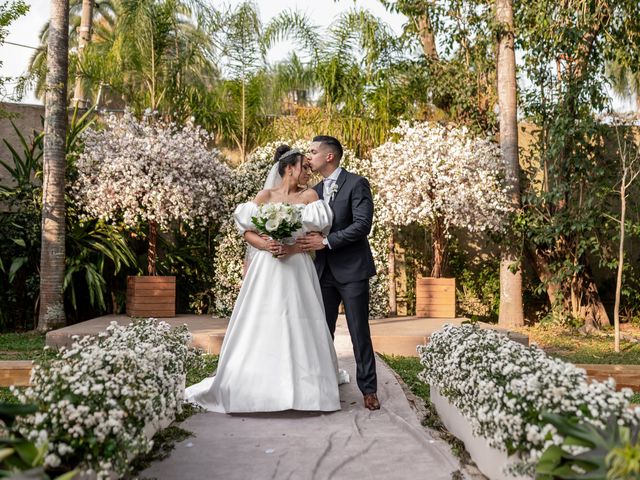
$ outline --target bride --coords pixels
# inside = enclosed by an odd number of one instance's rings
[[[282,202],[301,206],[303,226],[293,237],[312,231],[329,232],[332,221],[332,213],[328,205],[319,199],[317,193],[306,186],[310,176],[310,168],[301,152],[284,145],[277,148],[273,167],[265,185],[253,201],[238,205],[234,213],[235,223],[249,245],[250,262],[223,341],[216,375],[185,389],[185,399],[214,412],[263,412],[289,410],[335,411],[340,409],[338,363],[331,335],[326,323],[319,282],[311,256],[296,245],[284,245],[259,235],[251,220],[257,213],[259,204]]]

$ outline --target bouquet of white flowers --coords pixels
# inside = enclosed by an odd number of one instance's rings
[[[293,233],[302,227],[302,205],[292,205],[285,203],[268,203],[259,206],[257,216],[252,217],[252,222],[256,227],[259,232],[267,235],[275,240],[287,240],[291,239]],[[282,243],[293,243],[288,241]]]

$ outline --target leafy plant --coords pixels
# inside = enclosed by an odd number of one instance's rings
[[[552,413],[546,412],[542,414],[543,420],[554,426],[560,436],[564,437],[562,445],[552,445],[544,451],[536,467],[537,478],[541,480],[566,479],[614,480],[632,479],[640,477],[640,443],[638,443],[639,426],[620,426],[615,416],[610,416],[604,428],[598,427],[590,423]]]
[[[0,198],[7,202],[10,207],[9,211],[0,214],[0,247],[3,251],[3,257],[11,260],[0,263],[0,284],[3,288],[0,294],[0,328],[19,327],[26,329],[31,327],[38,304],[38,269],[40,257],[41,227],[41,204],[42,188],[40,182],[42,175],[43,132],[36,133],[30,140],[13,125],[19,141],[19,147],[5,141],[12,159],[0,162],[9,172],[12,185],[0,186]],[[77,315],[80,308],[87,307],[78,303],[79,291],[87,295],[89,305],[99,312],[106,311],[105,293],[107,288],[105,277],[107,273],[117,274],[122,268],[136,264],[123,229],[97,221],[81,221],[72,197],[67,194],[66,242],[65,301],[69,303]],[[66,140],[67,162],[66,174],[69,181],[76,176],[75,163],[78,153],[82,148],[82,135],[94,122],[92,108],[80,116],[76,108],[71,119]],[[10,317],[6,312],[16,312]]]
[[[12,477],[21,472],[21,478],[48,480],[50,477],[46,474],[43,466],[47,449],[46,443],[39,446],[35,443],[26,439],[19,432],[13,432],[8,436],[0,439],[0,477]],[[0,403],[0,419],[11,431],[18,416],[32,415],[38,411],[37,405],[27,404]],[[71,480],[78,473],[74,470],[57,477],[57,480]]]

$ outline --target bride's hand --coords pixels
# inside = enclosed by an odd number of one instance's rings
[[[283,244],[279,242],[272,239],[266,238],[265,241],[265,245],[264,250],[271,252],[274,256],[280,256],[282,252],[282,250]]]
[[[285,258],[291,255],[302,252],[299,246],[295,244],[294,245],[290,245],[282,244],[280,249],[280,253],[279,253],[275,255],[279,258]]]

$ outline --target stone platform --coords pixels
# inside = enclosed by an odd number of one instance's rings
[[[427,343],[430,335],[446,324],[460,325],[466,318],[446,319],[439,319],[419,317],[392,317],[380,319],[370,319],[370,326],[373,345],[376,352],[390,355],[417,356],[416,345]],[[214,317],[207,315],[178,315],[174,317],[161,319],[174,326],[186,324],[193,336],[193,344],[212,354],[219,354],[228,323],[228,319]],[[125,315],[107,315],[56,330],[48,332],[46,336],[46,344],[53,347],[68,346],[72,343],[71,336],[76,335],[82,336],[96,334],[103,330],[113,321],[123,324],[131,323],[131,318]],[[519,333],[504,331],[510,338],[528,346],[528,337]],[[481,328],[496,328],[496,325],[481,324]],[[339,323],[345,323],[344,316],[340,316]]]

